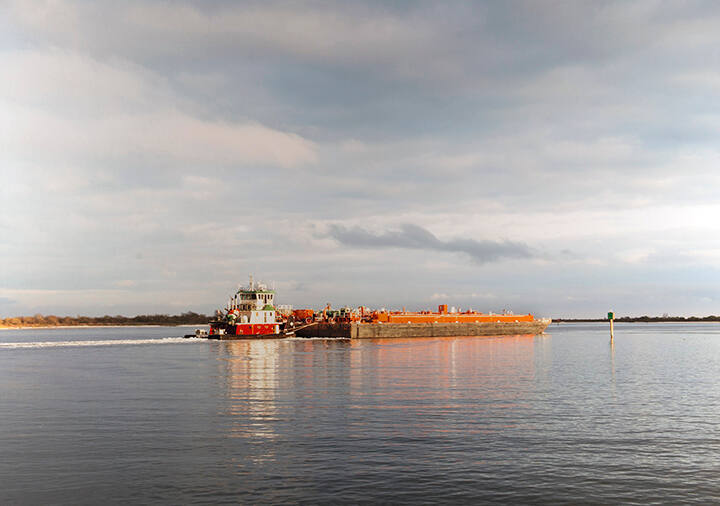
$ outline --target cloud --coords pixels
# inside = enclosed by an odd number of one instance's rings
[[[329,227],[329,235],[343,245],[364,248],[399,248],[440,251],[462,253],[469,255],[473,260],[479,263],[485,263],[497,261],[504,259],[528,259],[536,256],[535,252],[527,245],[519,242],[464,239],[454,239],[446,241],[442,241],[429,231],[419,226],[411,224],[404,224],[397,230],[376,234],[359,227],[347,228],[341,225],[334,224]]]
[[[455,294],[439,293],[435,293],[430,296],[430,300],[442,300],[446,301],[451,299],[456,300],[482,299],[486,300],[490,300],[497,299],[497,295],[490,293],[461,293]]]
[[[0,118],[0,145],[5,157],[13,156],[24,161],[54,162],[58,160],[107,165],[142,160],[145,166],[150,159],[156,165],[173,163],[180,166],[211,164],[227,166],[249,164],[292,168],[316,161],[315,144],[299,135],[269,127],[247,118],[227,119],[209,117],[199,113],[163,79],[137,65],[101,62],[87,56],[56,50],[44,50],[0,54],[0,64],[11,77],[0,82],[0,108],[5,112]]]
[[[15,23],[34,36],[51,40],[56,44],[97,53],[131,56],[143,60],[175,59],[178,49],[188,55],[206,58],[227,57],[227,47],[234,47],[233,55],[298,60],[323,64],[338,64],[345,67],[382,65],[395,74],[408,74],[419,77],[426,73],[425,67],[432,65],[439,73],[454,68],[456,73],[460,68],[448,43],[457,37],[437,24],[433,9],[393,9],[383,5],[327,3],[249,2],[241,4],[194,5],[190,2],[178,2],[171,5],[164,2],[86,3],[59,0],[31,6],[21,1],[11,1],[9,12]],[[424,58],[429,54],[445,54],[446,58]],[[104,30],[93,29],[101,22]],[[108,16],[107,9],[112,9],[114,15]]]

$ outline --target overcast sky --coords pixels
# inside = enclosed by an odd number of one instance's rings
[[[0,1],[0,316],[40,313],[101,315],[214,310],[251,274],[276,283],[278,302],[313,308],[324,304],[421,309],[442,303],[485,311],[511,310],[547,316],[602,316],[612,308],[619,314],[720,314],[720,6],[717,2],[446,2],[58,2]]]

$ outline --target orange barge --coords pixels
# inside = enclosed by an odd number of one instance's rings
[[[454,311],[448,312],[448,308],[447,304],[439,305],[438,312],[432,312],[428,311],[420,312],[408,312],[404,311],[388,312],[376,312],[372,314],[372,323],[469,323],[496,322],[535,322],[533,314],[521,315],[515,315],[510,313],[496,314],[486,314],[473,311],[458,312]]]
[[[333,318],[318,322],[301,330],[296,331],[297,337],[377,338],[430,337],[465,336],[523,335],[533,335],[542,333],[551,322],[551,319],[536,319],[532,314],[516,315],[510,313],[496,314],[489,314],[470,311],[461,312],[448,309],[448,305],[440,305],[437,312],[377,311],[366,313],[364,311],[348,313],[345,317]]]

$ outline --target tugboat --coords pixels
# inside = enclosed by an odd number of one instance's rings
[[[215,320],[211,322],[208,338],[213,339],[274,338],[287,336],[281,329],[281,323],[277,321],[277,315],[274,303],[275,290],[269,289],[264,283],[255,283],[252,276],[250,276],[249,284],[246,288],[241,286],[229,300],[224,312],[218,311]]]

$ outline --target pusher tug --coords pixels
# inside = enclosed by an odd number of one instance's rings
[[[229,300],[224,312],[218,311],[215,320],[211,322],[208,338],[225,340],[230,339],[257,338],[272,338],[285,337],[289,334],[280,331],[285,328],[285,322],[279,321],[274,304],[275,291],[268,288],[266,284],[260,283],[255,283],[251,275],[248,287],[240,287],[237,291]]]

